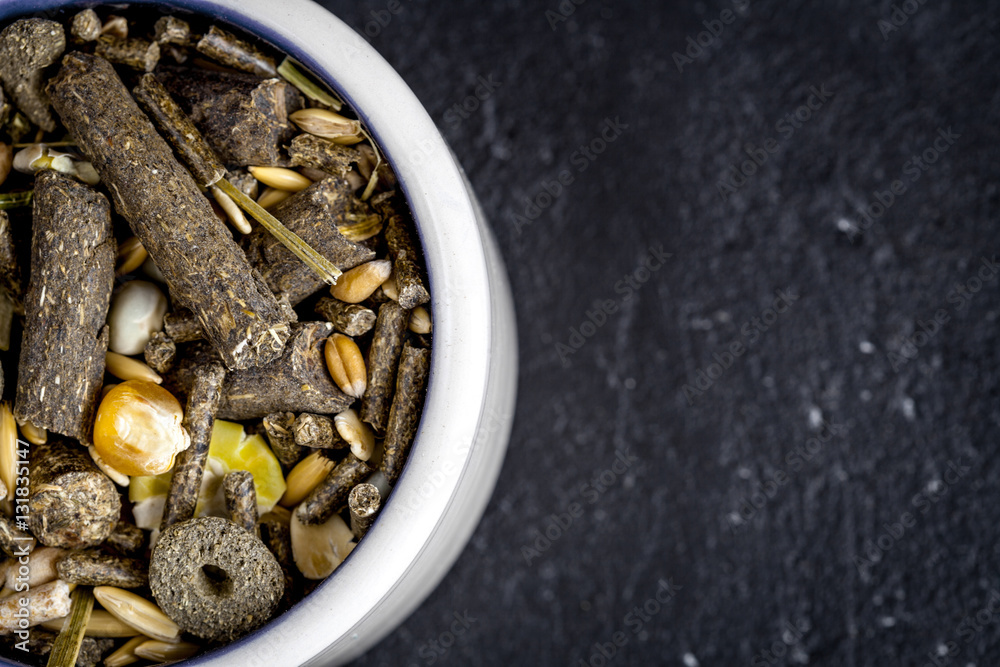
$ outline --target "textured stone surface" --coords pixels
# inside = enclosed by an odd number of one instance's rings
[[[1000,11],[995,3],[929,1],[884,40],[877,22],[890,16],[893,2],[753,2],[680,74],[671,56],[734,3],[585,3],[552,31],[543,12],[559,4],[510,0],[500,3],[407,2],[369,41],[399,70],[451,142],[484,204],[508,266],[518,309],[521,383],[510,452],[486,516],[453,570],[422,607],[357,665],[578,664],[621,630],[628,642],[608,664],[663,665],[923,665],[943,646],[943,665],[995,664],[1000,656],[1000,617],[977,632],[961,626],[999,591],[998,429],[1000,280],[994,277],[969,301],[956,294],[997,250]],[[716,185],[750,142],[759,147],[770,137],[779,145],[753,177],[723,203]],[[595,299],[618,307],[563,367],[555,347],[584,323]],[[749,347],[691,406],[682,391],[734,340]],[[575,180],[521,233],[510,217],[566,169]],[[907,187],[878,222],[853,242],[841,228],[862,223],[858,211],[898,179]],[[575,501],[583,511],[548,549],[528,565],[520,551]],[[615,285],[659,245],[672,255],[626,303]],[[606,116],[629,125],[597,160],[573,163],[574,151],[597,136]],[[727,517],[781,470],[788,479],[734,534]],[[387,6],[382,0],[338,1],[324,3],[359,31]],[[961,136],[915,182],[907,162],[949,128]],[[941,308],[951,319],[903,365],[889,360]],[[776,125],[822,85],[834,94],[789,136]],[[629,612],[657,594],[660,577],[682,587],[662,610],[643,621]],[[502,84],[466,119],[448,114],[490,76]],[[775,289],[799,298],[763,333],[753,324],[775,300]],[[616,462],[616,448],[637,458],[601,492],[593,479]],[[853,561],[881,538],[888,549],[877,563],[859,569]],[[844,429],[801,455],[824,422]],[[914,518],[898,539],[882,535],[907,512]],[[969,467],[963,478],[949,472],[949,462]],[[446,650],[452,628],[467,628]],[[764,656],[776,641],[784,658]]]

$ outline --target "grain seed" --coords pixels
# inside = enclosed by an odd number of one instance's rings
[[[13,156],[13,148],[8,144],[4,143],[0,143],[0,186],[4,183],[12,168]]]
[[[318,486],[334,468],[336,463],[318,451],[311,454],[298,463],[287,476],[286,481],[287,488],[279,503],[283,507],[290,508],[296,506]]]
[[[242,234],[249,234],[251,231],[251,227],[242,211],[236,203],[226,194],[217,187],[212,186],[211,190],[216,201],[226,214],[233,227]]]
[[[332,111],[318,108],[310,108],[297,111],[289,115],[289,118],[305,132],[343,144],[357,143],[361,141],[361,127],[359,121],[349,119]]]
[[[299,516],[299,509],[293,515],[290,523],[293,560],[300,572],[308,579],[323,579],[331,574],[353,549],[355,545],[353,541],[354,536],[347,524],[338,514],[334,514],[321,524],[306,524]]]
[[[132,272],[139,268],[145,261],[148,256],[147,252],[137,237],[133,236],[120,244],[118,248],[116,262],[116,275],[121,276]]]
[[[123,487],[128,487],[130,482],[130,477],[116,470],[106,463],[100,456],[93,445],[89,445],[88,451],[95,465],[116,484]]]
[[[175,640],[180,634],[180,628],[153,603],[129,591],[120,588],[108,586],[98,586],[93,589],[95,598],[104,608],[121,621],[133,627],[149,637],[168,642]]]
[[[397,284],[394,275],[391,275],[381,286],[384,295],[393,301],[399,302],[399,294]]]
[[[8,497],[14,498],[16,471],[18,458],[17,447],[17,432],[16,423],[10,408],[9,402],[3,402],[0,406],[0,480],[6,488]]]
[[[256,179],[267,186],[293,193],[306,189],[312,184],[311,180],[295,171],[290,169],[279,167],[256,167],[252,166],[248,169]]]
[[[32,444],[37,445],[45,444],[47,441],[48,433],[46,429],[34,426],[30,421],[25,420],[19,425],[21,433],[26,441]]]
[[[158,384],[162,384],[162,377],[151,368],[144,363],[134,359],[114,352],[108,351],[106,354],[106,368],[108,372],[122,380],[144,380]]]
[[[257,200],[258,205],[265,210],[273,208],[292,195],[293,193],[288,191],[270,187],[266,187]]]
[[[432,329],[432,323],[429,311],[423,306],[419,306],[411,310],[409,322],[409,329],[416,334],[426,335],[431,333]]]
[[[344,273],[338,281],[331,289],[332,296],[346,303],[359,303],[372,295],[379,286],[386,281],[392,270],[392,263],[388,260],[374,260],[360,265]]]
[[[135,649],[140,645],[150,640],[143,635],[139,635],[130,640],[118,649],[109,655],[104,660],[104,664],[108,667],[126,667],[142,659],[135,654]]]
[[[348,409],[336,415],[334,422],[338,432],[351,446],[351,451],[359,460],[368,461],[371,457],[375,447],[375,437],[371,427],[361,421],[354,409]]]
[[[146,641],[147,637],[141,636],[138,630],[128,624],[124,623],[107,611],[97,609],[92,611],[85,632],[85,636],[105,638],[117,638],[132,637],[140,635],[142,640]],[[41,626],[46,629],[55,632],[60,632],[66,617],[45,621]]]
[[[133,651],[135,656],[158,663],[183,660],[194,656],[200,650],[200,646],[186,641],[168,642],[153,640],[147,640],[136,647]]]
[[[351,337],[336,333],[327,340],[325,347],[325,356],[328,369],[337,386],[346,394],[355,398],[361,398],[366,388],[366,370],[365,361],[360,349],[355,341]]]

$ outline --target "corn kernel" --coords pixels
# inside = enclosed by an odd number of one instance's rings
[[[142,380],[129,380],[114,387],[103,399],[98,409],[94,425],[94,446],[100,456],[109,466],[126,475],[158,475],[173,468],[175,455],[189,446],[190,437],[182,425],[183,412],[179,402],[165,389],[154,383]]]

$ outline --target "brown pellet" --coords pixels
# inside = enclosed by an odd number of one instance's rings
[[[265,363],[279,356],[289,335],[288,318],[269,289],[252,271],[225,225],[215,219],[207,200],[200,192],[189,172],[178,163],[167,144],[140,110],[110,63],[100,58],[74,51],[63,59],[63,68],[48,86],[54,107],[113,195],[116,209],[128,222],[164,276],[173,300],[195,311],[206,335],[229,368],[243,368]],[[190,247],[199,247],[199,253],[189,253]]]
[[[19,362],[17,395],[13,412],[18,421],[29,421],[36,426],[90,443],[93,417],[105,369],[108,333],[105,322],[114,281],[114,263],[117,246],[113,237],[109,203],[100,193],[55,171],[42,171],[36,177],[33,222],[31,277],[26,298],[25,332]]]
[[[287,160],[283,148],[297,133],[287,116],[302,106],[302,97],[294,87],[280,79],[262,79],[252,75],[237,73],[215,72],[187,67],[160,66],[155,74],[188,115],[225,165],[231,168],[255,166],[286,166]]]
[[[258,538],[225,519],[214,517],[201,517],[171,526],[164,531],[152,553],[150,568],[150,588],[161,609],[182,629],[204,639],[230,641],[255,629],[271,618],[281,600],[284,583],[283,573],[274,556]]]
[[[168,372],[173,366],[176,356],[177,351],[175,341],[161,331],[155,333],[147,343],[144,349],[144,357],[146,362],[153,370],[162,375]]]
[[[286,473],[297,464],[304,454],[304,448],[296,444],[293,429],[296,417],[293,412],[275,412],[263,418],[263,426],[272,450],[278,459]]]
[[[351,519],[351,529],[357,538],[362,539],[372,524],[381,506],[381,495],[375,485],[368,483],[363,483],[355,486],[351,491],[348,498],[348,503]]]
[[[107,585],[122,588],[138,588],[148,584],[148,563],[143,559],[127,558],[109,555],[94,551],[73,551],[65,555],[57,562],[56,567],[60,579],[70,583],[92,586],[100,586]]]
[[[278,76],[274,60],[249,43],[213,25],[201,40],[195,45],[198,51],[222,64],[244,72],[267,78],[272,78]]]
[[[17,528],[14,521],[4,515],[0,515],[0,548],[4,553],[13,558],[30,553],[36,547],[37,542],[34,536],[30,533]]]
[[[159,62],[160,56],[160,48],[158,43],[135,38],[122,38],[108,34],[102,34],[97,41],[96,54],[110,62],[126,66],[140,71],[151,72]]]
[[[200,489],[216,414],[221,401],[221,392],[226,373],[220,363],[197,366],[193,372],[193,384],[187,400],[183,424],[192,438],[190,446],[177,455],[170,487],[163,512],[162,528],[193,518]]]
[[[190,41],[191,33],[190,25],[184,20],[171,16],[164,16],[157,20],[154,26],[155,40],[161,44],[174,44],[184,46]]]
[[[284,582],[284,591],[280,608],[288,609],[293,602],[295,578],[295,568],[292,553],[289,518],[283,518],[274,512],[269,512],[260,518],[259,529],[261,539],[274,556],[282,570]]]
[[[348,304],[331,297],[323,297],[317,303],[314,311],[324,319],[332,323],[337,332],[353,337],[357,337],[370,331],[375,324],[377,316],[374,311],[362,305],[356,304]]]
[[[378,434],[385,433],[396,375],[396,370],[407,329],[408,313],[395,302],[389,301],[380,306],[373,337],[367,360],[367,387],[361,403],[361,419],[372,425]]]
[[[396,482],[402,470],[409,449],[413,441],[423,405],[430,364],[430,350],[418,348],[405,344],[399,364],[395,395],[392,404],[384,446],[384,454],[379,468],[392,485]]]
[[[416,237],[407,216],[402,215],[403,204],[395,194],[388,196],[380,195],[378,200],[373,203],[387,221],[385,236],[389,249],[394,261],[394,274],[398,291],[398,300],[401,307],[409,310],[426,303],[430,300],[430,295],[424,283],[421,252],[416,241]]]
[[[223,481],[223,491],[227,512],[231,521],[256,535],[258,515],[256,494],[253,475],[249,472],[244,470],[235,470],[226,474]]]
[[[332,325],[326,322],[305,322],[292,325],[293,333],[281,357],[274,362],[254,368],[231,372],[228,376],[223,391],[222,401],[217,416],[222,419],[238,421],[261,418],[275,412],[290,411],[323,414],[336,414],[349,406],[352,400],[337,388],[328,373],[323,349],[326,339],[332,332]],[[179,361],[167,379],[168,386],[179,395],[184,395],[190,389],[192,368],[198,364],[200,359],[212,357],[204,343],[193,343],[185,351],[185,358]]]
[[[141,554],[145,543],[145,533],[139,528],[133,524],[124,521],[120,521],[105,542],[105,545],[114,549],[119,553],[126,556],[133,556]]]
[[[80,42],[91,42],[97,40],[101,34],[102,28],[102,23],[96,12],[92,9],[86,9],[75,15],[71,24],[70,33],[74,40]]]
[[[357,149],[349,146],[340,145],[328,140],[308,133],[303,133],[294,138],[288,148],[292,166],[310,167],[340,178],[345,178],[351,169],[352,164],[356,164],[360,158],[360,154]]]
[[[21,268],[19,262],[9,218],[6,211],[0,211],[0,287],[5,291],[12,304],[14,312],[20,315],[24,315],[24,291]]]
[[[226,171],[213,150],[209,147],[193,123],[154,75],[148,73],[140,78],[140,84],[132,91],[135,99],[160,130],[191,172],[199,186],[204,187],[214,184],[225,175]]]
[[[296,418],[293,428],[294,442],[301,447],[316,449],[340,449],[348,446],[336,431],[333,419],[324,415],[318,415],[310,413],[302,413]]]
[[[34,123],[47,132],[53,132],[56,128],[56,123],[51,111],[48,99],[43,88],[44,69],[54,64],[64,51],[66,45],[64,28],[60,23],[38,18],[16,20],[0,33],[0,79],[13,99],[14,105]]]
[[[44,545],[71,549],[90,548],[98,545],[110,535],[119,521],[121,502],[116,486],[92,461],[86,449],[68,441],[52,438],[44,445],[31,446],[30,465],[28,526],[37,539]]]
[[[357,484],[374,471],[370,466],[350,453],[345,459],[334,468],[320,484],[309,494],[296,511],[304,524],[315,524],[322,523],[343,507],[347,500],[350,490]]]
[[[178,310],[164,315],[164,333],[168,336],[176,343],[185,343],[204,339],[204,333],[199,322],[193,313],[188,310]]]

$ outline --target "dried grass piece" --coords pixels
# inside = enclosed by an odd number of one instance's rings
[[[14,412],[16,418],[87,443],[91,440],[91,427],[105,367],[108,332],[105,322],[113,286],[116,245],[113,240],[109,204],[103,196],[90,188],[54,171],[43,171],[36,176],[32,250],[32,273],[26,298],[25,332],[19,361],[18,382]]]
[[[170,149],[132,99],[110,63],[97,57],[75,52],[65,57],[62,68],[50,85],[54,106],[113,194],[117,210],[125,217],[166,279],[173,300],[193,310],[227,368],[245,368],[265,363],[280,355],[288,335],[288,317],[266,285],[254,274],[225,226],[215,220],[207,199],[201,194],[189,173],[176,161]],[[197,245],[199,253],[191,254],[186,249]],[[109,144],[106,137],[117,139]]]

